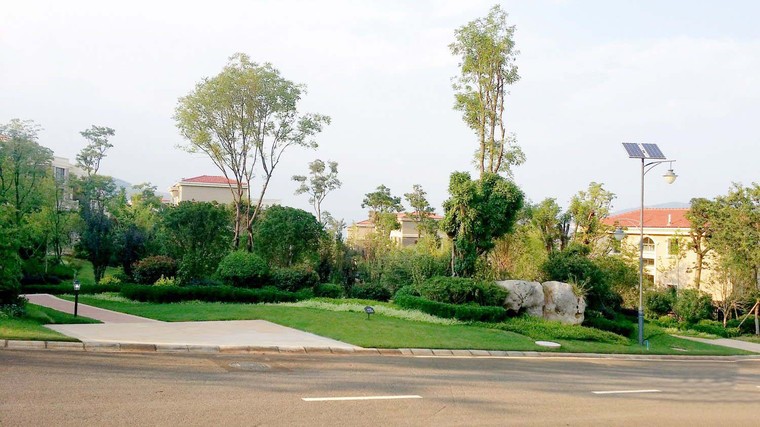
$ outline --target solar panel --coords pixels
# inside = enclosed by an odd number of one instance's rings
[[[629,158],[645,158],[645,156],[638,144],[632,143],[623,143],[623,145],[627,152],[629,156]]]
[[[666,158],[656,144],[641,144],[648,158],[655,159],[666,159]]]
[[[667,159],[656,144],[655,144],[622,143],[627,152],[630,158],[649,159]]]

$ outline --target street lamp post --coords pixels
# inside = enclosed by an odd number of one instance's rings
[[[638,317],[638,339],[639,345],[644,345],[643,332],[644,325],[643,304],[643,287],[644,265],[643,255],[644,221],[644,191],[645,175],[653,168],[662,163],[670,163],[671,166],[663,177],[668,184],[672,184],[677,177],[672,168],[672,163],[676,160],[668,160],[662,153],[656,144],[622,143],[630,158],[636,158],[641,160],[641,184],[640,207],[640,217],[639,226],[640,230],[639,253],[639,294]]]
[[[80,289],[80,283],[76,278],[73,282],[73,286],[75,293],[74,317],[77,317],[78,313],[78,297]]]

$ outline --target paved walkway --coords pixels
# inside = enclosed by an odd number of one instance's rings
[[[76,338],[85,343],[108,343],[156,345],[211,346],[301,347],[322,348],[355,349],[359,347],[306,332],[286,327],[262,320],[214,321],[192,322],[163,322],[94,307],[79,303],[78,313],[83,316],[101,320],[102,324],[45,325],[49,328],[68,336]],[[73,313],[73,303],[47,294],[26,295],[30,302],[62,311]]]
[[[78,315],[98,320],[104,323],[163,323],[156,320],[141,317],[122,313],[86,305],[80,303],[78,306]],[[55,309],[56,310],[72,314],[74,313],[74,303],[48,294],[29,294],[25,296],[31,303]]]
[[[692,337],[682,336],[677,336],[677,337],[688,340],[709,344],[739,349],[756,353],[760,353],[760,344],[738,340],[721,338],[717,339],[708,339]]]

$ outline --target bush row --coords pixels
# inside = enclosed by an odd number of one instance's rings
[[[152,286],[126,285],[121,288],[121,295],[127,298],[143,302],[168,303],[196,300],[208,302],[268,303],[287,302],[294,302],[313,297],[313,293],[310,289],[297,292],[291,292],[283,291],[273,287],[268,287],[257,289],[238,288],[230,286],[187,286],[183,287],[170,285],[164,286]]]
[[[74,290],[71,283],[64,283],[66,284],[54,285],[23,285],[20,292],[28,294],[42,293],[54,295],[67,294],[73,294]],[[123,285],[115,284],[110,284],[108,285],[81,285],[79,293],[82,294],[95,294],[109,292],[119,292]]]
[[[507,291],[493,283],[483,282],[467,278],[438,276],[433,277],[414,287],[418,294],[425,299],[438,302],[450,304],[467,304],[472,303],[483,306],[502,306],[507,296]]]
[[[583,323],[583,326],[594,328],[614,333],[625,337],[629,337],[635,332],[635,325],[629,320],[622,318],[618,318],[613,320],[600,316],[586,316]]]
[[[394,299],[394,303],[402,308],[418,310],[436,316],[444,318],[454,318],[463,321],[494,322],[498,322],[504,320],[507,314],[505,308],[497,306],[461,305],[452,304],[433,301],[420,297],[410,295],[399,292]]]
[[[559,322],[549,321],[541,318],[524,315],[518,317],[510,318],[503,322],[494,324],[483,324],[485,326],[526,335],[537,340],[572,340],[589,341],[618,344],[629,344],[629,339],[614,333],[593,328],[586,327],[578,325],[567,325]]]

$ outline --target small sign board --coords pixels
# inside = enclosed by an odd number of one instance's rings
[[[370,306],[366,306],[364,309],[364,310],[367,314],[368,318],[367,316],[368,321],[370,319],[370,315],[375,313],[375,312],[374,308]]]

